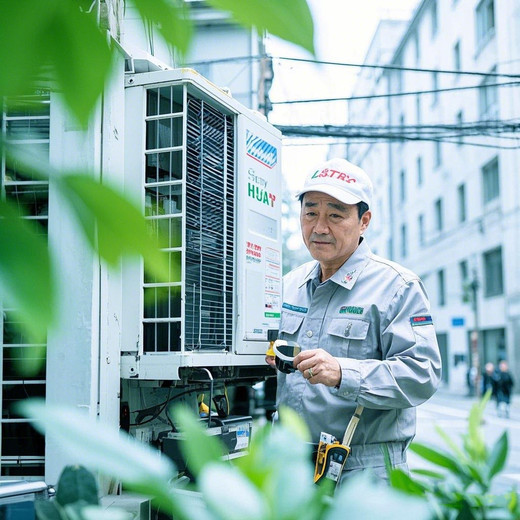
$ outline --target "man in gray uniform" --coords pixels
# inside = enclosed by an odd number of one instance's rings
[[[283,301],[279,338],[297,342],[303,350],[294,360],[295,373],[278,373],[277,405],[291,407],[307,422],[314,443],[318,443],[321,431],[334,435],[340,442],[357,404],[365,407],[352,441],[351,454],[347,460],[343,477],[368,468],[380,478],[386,478],[382,445],[387,445],[393,466],[406,469],[406,449],[415,435],[416,419],[415,407],[431,397],[438,386],[441,372],[441,360],[427,297],[421,280],[413,273],[397,264],[374,255],[362,235],[369,225],[371,218],[372,183],[364,170],[342,159],[332,159],[308,176],[299,195],[302,204],[300,220],[303,239],[314,260],[301,266],[285,276],[283,282]],[[266,358],[267,362],[274,366],[274,358]]]

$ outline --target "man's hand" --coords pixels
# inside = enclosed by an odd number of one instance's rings
[[[271,367],[276,368],[275,362],[275,358],[274,356],[270,356],[266,355],[265,358],[266,363],[270,365]]]
[[[322,349],[316,349],[303,351],[294,358],[293,364],[311,384],[316,384],[320,383],[329,386],[334,387],[339,385],[341,381],[341,368],[338,360],[329,353]]]

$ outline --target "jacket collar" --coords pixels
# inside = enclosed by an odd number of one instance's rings
[[[368,262],[371,252],[366,240],[363,238],[354,252],[349,258],[330,279],[330,280],[344,288],[352,289],[362,271]],[[300,286],[301,287],[313,279],[318,278],[318,285],[321,272],[319,262],[316,261],[310,265],[309,269]]]

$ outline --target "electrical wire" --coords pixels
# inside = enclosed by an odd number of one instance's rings
[[[180,393],[175,395],[176,396],[168,397],[171,391],[171,387],[170,387],[168,396],[166,400],[152,407],[144,409],[134,410],[130,413],[138,413],[145,412],[149,410],[154,410],[153,416],[149,419],[142,421],[130,424],[130,426],[140,426],[148,423],[153,421],[159,416],[169,403],[182,396],[193,393],[197,393],[205,390],[205,387],[200,387],[194,388]],[[157,408],[160,410],[156,413]]]
[[[374,69],[393,70],[407,72],[432,73],[473,76],[488,77],[496,77],[520,79],[520,74],[511,74],[492,72],[473,71],[463,70],[435,69],[430,68],[408,67],[393,65],[365,64],[367,63],[360,64],[344,62],[339,62],[316,60],[305,58],[297,58],[278,56],[271,56],[271,59],[278,60],[283,60],[324,65],[364,68]]]
[[[397,92],[383,94],[379,94],[360,96],[325,98],[304,99],[280,101],[271,101],[271,105],[279,105],[311,103],[330,102],[363,100],[383,98],[401,97],[428,94],[434,94],[448,92],[488,88],[520,86],[520,82],[516,81],[511,82],[495,83],[486,83],[477,85],[445,88],[413,91]]]
[[[260,55],[236,57],[199,61],[188,63],[183,66],[194,67],[222,63],[237,63],[241,61],[257,61],[265,59],[299,62],[320,65],[324,65],[350,67],[364,69],[374,69],[391,70],[407,72],[449,74],[459,76],[472,76],[520,79],[520,74],[512,74],[483,71],[438,69],[414,67],[408,67],[392,65],[340,62],[301,58],[282,56],[276,56],[265,54]]]

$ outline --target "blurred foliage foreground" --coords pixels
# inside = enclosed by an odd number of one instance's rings
[[[119,12],[133,5],[147,32],[152,28],[182,62],[193,40],[194,24],[189,2],[178,0],[34,0],[12,1],[1,0],[0,5],[0,70],[9,72],[0,74],[0,100],[4,114],[35,114],[34,96],[50,92],[66,111],[68,123],[78,130],[95,129],[96,114],[102,110],[101,96],[122,68],[120,24],[124,20],[110,16],[109,11]],[[141,208],[125,196],[122,186],[101,181],[101,172],[73,169],[55,170],[45,157],[38,156],[32,151],[22,153],[21,139],[35,139],[30,133],[13,137],[0,132],[0,158],[8,171],[13,171],[27,178],[50,181],[62,201],[66,201],[68,214],[77,224],[78,232],[107,265],[117,267],[122,257],[142,257],[151,273],[160,278],[168,274],[168,265],[155,240],[149,233]],[[48,328],[59,325],[58,319],[60,274],[57,264],[58,251],[52,251],[36,225],[21,214],[17,204],[4,196],[0,196],[0,304],[10,309],[31,343],[44,343]],[[206,0],[210,6],[225,13],[243,27],[254,27],[260,36],[266,31],[293,43],[314,54],[314,33],[312,17],[306,0]]]
[[[181,445],[190,470],[196,477],[196,483],[182,486],[175,467],[169,459],[125,434],[88,419],[77,410],[46,406],[40,401],[25,401],[22,405],[23,414],[37,418],[35,426],[54,438],[81,466],[69,466],[62,472],[55,499],[37,502],[38,518],[47,520],[132,519],[129,513],[115,509],[104,509],[100,506],[94,471],[121,482],[126,490],[151,496],[155,505],[169,517],[182,520],[254,519],[301,520],[331,520],[349,518],[360,520],[388,520],[402,517],[415,519],[520,519],[517,491],[513,490],[503,495],[494,495],[490,492],[493,479],[504,468],[508,451],[507,433],[503,434],[491,449],[485,446],[481,424],[483,412],[490,396],[485,396],[470,412],[467,432],[458,443],[438,429],[448,449],[444,451],[414,443],[410,448],[437,469],[414,470],[415,477],[388,467],[390,486],[372,479],[368,473],[363,473],[338,489],[332,499],[330,486],[313,484],[313,474],[306,428],[299,417],[287,411],[281,424],[267,425],[255,431],[248,454],[230,462],[222,459],[224,450],[217,438],[207,435],[197,418],[188,409],[176,408],[172,415],[187,439]]]

